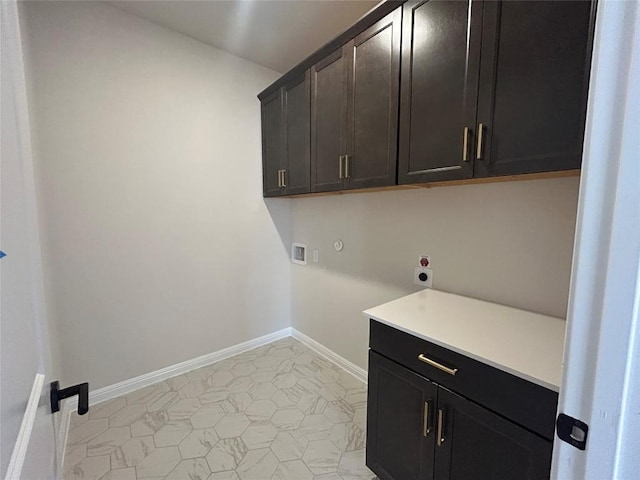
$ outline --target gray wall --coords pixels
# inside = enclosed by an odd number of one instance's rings
[[[368,323],[360,311],[418,290],[413,284],[413,272],[420,254],[430,255],[434,274],[434,288],[559,317],[565,317],[568,294],[579,182],[578,178],[559,179],[444,187],[417,190],[321,197],[292,200],[292,241],[307,243],[310,252],[318,248],[320,263],[292,267],[292,318],[293,326],[361,367],[365,368],[368,340]],[[337,253],[331,246],[336,238],[344,241],[344,251]]]
[[[289,204],[275,201],[267,207],[261,196],[260,109],[256,94],[278,77],[277,73],[233,56],[99,2],[24,2],[35,145],[36,171],[45,253],[45,274],[50,313],[59,323],[64,383],[89,382],[94,389],[149,372],[278,330],[290,324],[289,263],[283,238],[289,231]]]

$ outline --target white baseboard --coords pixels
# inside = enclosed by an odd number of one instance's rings
[[[352,363],[323,345],[304,334],[292,327],[291,328],[291,336],[307,346],[319,354],[342,368],[362,382],[367,383],[367,371]]]
[[[367,383],[367,372],[306,335],[290,327],[283,329],[264,336],[177,364],[105,387],[90,392],[89,404],[94,405],[127,394],[170,378],[211,364],[286,337],[291,336],[330,361],[342,368],[362,382]],[[59,451],[61,452],[59,466],[62,467],[65,452],[71,414],[77,410],[77,397],[72,397],[64,402],[58,438]]]
[[[20,480],[25,460],[39,405],[41,398],[45,380],[45,375],[41,374],[36,374],[32,388],[25,411],[6,473],[5,480]]]
[[[291,336],[291,328],[287,327],[278,331],[208,354],[176,364],[93,391],[89,392],[89,402],[90,406],[127,394],[170,378],[211,364],[283,338]],[[58,438],[59,449],[62,453],[59,463],[62,467],[71,414],[77,410],[78,401],[77,397],[72,397],[64,402]]]

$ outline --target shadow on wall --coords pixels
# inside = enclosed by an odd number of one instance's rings
[[[288,255],[289,255],[292,240],[291,232],[291,202],[296,200],[294,200],[283,198],[264,198],[263,201],[280,238],[283,247]]]

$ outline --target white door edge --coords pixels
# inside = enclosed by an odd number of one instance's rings
[[[638,422],[640,378],[634,368],[634,357],[640,355],[640,320],[638,315],[640,291],[640,162],[638,162],[640,121],[640,3],[605,1],[598,4],[576,231],[565,344],[563,377],[557,411],[576,418],[590,425],[585,450],[581,451],[555,438],[551,479],[563,480],[636,479],[640,464],[637,452]]]
[[[20,478],[28,450],[29,442],[34,425],[42,392],[45,382],[45,375],[41,374],[36,374],[25,412],[18,435],[8,467],[5,480],[20,480]]]

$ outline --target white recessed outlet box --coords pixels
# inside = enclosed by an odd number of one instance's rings
[[[306,265],[307,259],[306,252],[307,254],[307,248],[305,244],[293,242],[291,248],[291,261],[297,264]]]
[[[414,273],[414,284],[426,288],[433,288],[433,270],[430,268],[420,267],[416,267]]]
[[[319,261],[319,251],[316,249],[315,248],[312,252],[312,260],[314,263],[318,263]]]

